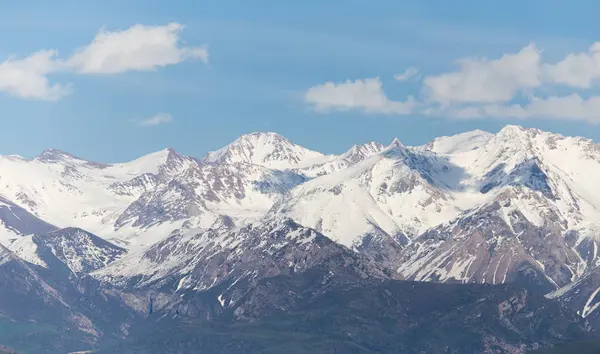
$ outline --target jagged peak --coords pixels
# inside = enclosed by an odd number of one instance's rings
[[[172,148],[168,147],[150,154],[151,155],[162,156],[166,159],[165,160],[170,157],[174,157],[183,156],[183,155],[179,153],[179,152]]]
[[[191,159],[191,158],[179,152],[172,148],[167,148],[165,149],[166,155],[166,162],[168,163],[171,161],[180,161],[184,160]]]
[[[289,140],[285,137],[277,133],[273,132],[255,132],[242,135],[229,144],[222,149],[230,148],[241,145],[245,145],[249,144],[254,146],[259,145],[282,144],[296,145]]]
[[[381,152],[382,155],[388,157],[392,156],[396,156],[399,154],[403,156],[406,152],[407,151],[407,147],[402,144],[398,138],[395,138],[392,142],[392,143],[385,147]]]
[[[398,138],[394,138],[390,145],[388,146],[391,147],[402,147],[404,146]]]
[[[525,128],[519,125],[507,125],[501,129],[496,135],[500,137],[511,137],[513,138],[518,137],[520,138],[534,136],[543,132],[539,129],[535,128]]]
[[[354,145],[347,151],[340,157],[351,162],[357,162],[365,158],[378,153],[385,149],[384,145],[378,142],[372,141],[362,144],[358,144]]]

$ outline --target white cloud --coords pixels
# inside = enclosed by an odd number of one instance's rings
[[[104,74],[119,73],[127,71],[140,71],[153,70],[159,67],[176,64],[189,59],[198,59],[206,62],[208,58],[208,53],[206,49],[201,47],[181,47],[179,35],[184,26],[177,23],[171,23],[164,26],[153,26],[135,25],[123,31],[109,32],[102,29],[89,45],[80,49],[68,60],[67,64],[78,72],[86,74]]]
[[[543,72],[547,81],[554,83],[565,85],[578,88],[590,88],[600,77],[600,41],[590,47],[588,53],[569,54],[562,60],[555,64],[547,64],[543,65]]]
[[[156,115],[143,120],[139,121],[139,125],[144,126],[154,126],[171,122],[173,121],[173,117],[169,114],[165,113],[160,113]]]
[[[184,26],[176,23],[172,23],[162,26],[153,26],[135,25],[123,31],[111,32],[101,30],[90,44],[78,50],[67,60],[58,59],[56,50],[41,50],[24,58],[10,58],[0,63],[0,91],[23,98],[46,100],[57,100],[71,93],[71,84],[50,83],[48,76],[57,72],[72,72],[76,74],[114,74],[130,71],[141,71],[154,70],[160,67],[176,64],[189,59],[194,59],[206,62],[208,58],[208,53],[206,49],[201,47],[181,47],[179,35]]]
[[[304,97],[305,102],[313,105],[316,110],[321,112],[333,110],[347,111],[348,110],[361,110],[368,113],[399,114],[408,114],[412,112],[415,106],[414,98],[410,97],[404,102],[390,100],[383,91],[382,83],[379,78],[371,78],[369,79],[359,80],[353,81],[349,80],[338,84],[330,82],[310,88],[306,93]]]
[[[395,75],[394,77],[396,81],[401,81],[399,82],[407,81],[417,75],[419,71],[415,68],[413,67],[409,67],[411,68],[406,69],[404,73],[402,74]]]
[[[424,81],[425,92],[429,99],[443,104],[462,103],[485,103],[510,101],[520,91],[535,88],[541,85],[540,76],[540,53],[532,43],[515,54],[507,54],[496,60],[469,58],[458,60],[459,70],[454,72],[433,76],[426,77]]]
[[[56,100],[70,93],[70,85],[50,84],[47,74],[57,70],[61,63],[55,59],[57,52],[50,50],[42,50],[22,59],[10,58],[0,64],[0,91],[16,96],[29,99],[52,100]]]
[[[429,115],[445,116],[462,119],[490,118],[545,119],[584,121],[595,124],[600,124],[600,96],[592,96],[586,99],[577,94],[572,94],[565,96],[553,96],[545,98],[535,97],[525,104],[489,104],[478,106],[469,106],[458,108],[453,108],[438,110],[431,110],[426,113]]]
[[[504,119],[548,119],[582,121],[600,125],[600,94],[596,90],[582,97],[581,90],[600,88],[600,41],[591,46],[588,52],[568,55],[554,64],[542,62],[541,53],[532,43],[516,53],[506,54],[497,59],[483,59],[469,58],[458,60],[459,70],[426,77],[423,81],[422,95],[418,101],[411,97],[405,102],[397,102],[389,100],[378,78],[345,82],[340,84],[328,83],[309,89],[305,96],[305,101],[313,105],[318,110],[361,110],[369,113],[406,114],[412,113],[427,116],[446,117],[460,119],[481,119],[485,118]],[[558,85],[572,87],[571,93],[560,95],[548,95]],[[397,81],[406,81],[417,73],[412,68],[395,77]]]

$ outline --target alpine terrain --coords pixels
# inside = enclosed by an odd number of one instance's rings
[[[600,145],[590,140],[508,125],[496,134],[474,131],[436,139],[422,146],[406,146],[397,138],[387,145],[375,142],[361,143],[338,155],[326,155],[298,145],[275,133],[252,133],[202,157],[189,157],[168,148],[128,162],[113,164],[95,163],[59,150],[47,150],[32,159],[11,155],[0,157],[0,344],[25,353],[51,353],[90,350],[111,353],[288,353],[323,352],[366,353],[523,353],[565,343],[590,341],[600,327]]]

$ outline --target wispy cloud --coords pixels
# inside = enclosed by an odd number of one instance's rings
[[[406,69],[404,73],[403,74],[399,74],[394,76],[395,80],[400,82],[407,81],[414,77],[419,73],[418,69],[414,68],[415,67],[411,67],[407,69]]]
[[[165,113],[160,113],[154,116],[138,121],[138,125],[147,127],[150,126],[155,126],[163,124],[172,122],[174,120],[173,119],[172,115]]]
[[[404,115],[409,114],[467,119],[496,118],[577,120],[600,124],[600,97],[595,90],[587,95],[582,91],[600,88],[600,42],[592,44],[588,52],[571,54],[554,63],[543,62],[542,53],[533,43],[515,53],[508,53],[496,59],[480,58],[462,58],[457,61],[457,70],[424,77],[419,99],[410,99],[406,102],[395,102],[388,99],[379,79],[355,80],[340,84],[327,83],[310,88],[305,95],[304,100],[321,113],[328,109],[349,110],[359,110],[369,113],[380,113]],[[409,69],[403,74],[395,77],[397,81],[405,81],[416,73]],[[568,91],[562,95],[548,95],[547,92],[557,92],[558,87],[561,92]]]
[[[182,47],[180,41],[180,36],[183,26],[177,23],[170,23],[163,26],[153,26],[135,25],[127,29],[113,32],[102,30],[97,34],[91,43],[75,51],[73,55],[65,60],[58,58],[56,50],[41,50],[23,58],[9,58],[0,63],[0,92],[23,98],[46,100],[57,100],[71,93],[71,85],[67,83],[50,83],[49,75],[59,72],[70,72],[81,75],[88,74],[115,74],[131,71],[150,71],[165,66],[177,64],[187,60],[198,60],[208,62],[208,51],[203,47]]]

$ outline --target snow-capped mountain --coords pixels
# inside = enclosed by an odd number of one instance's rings
[[[458,146],[450,139],[430,145],[429,149],[453,152],[448,154],[449,160],[467,172],[461,184],[472,191],[463,204],[468,207],[468,202],[481,201],[469,208],[456,219],[432,229],[417,238],[405,251],[398,270],[407,278],[421,280],[502,283],[522,278],[524,270],[541,290],[549,291],[568,284],[578,279],[586,270],[598,264],[595,239],[586,232],[599,219],[600,195],[592,180],[600,175],[600,151],[597,145],[587,139],[565,137],[532,129],[509,126],[493,136],[477,134],[477,139],[469,138],[468,149]]]
[[[405,147],[397,140],[381,151],[344,169],[313,179],[291,190],[284,201],[279,205],[276,212],[287,216],[303,225],[316,229],[341,244],[355,249],[385,241],[386,247],[402,248],[410,239],[432,226],[454,217],[460,211],[453,206],[452,197],[447,191],[447,183],[455,173],[445,160],[440,160],[433,154]]]
[[[107,238],[114,236],[116,230],[114,223],[122,213],[136,198],[135,192],[123,193],[122,189],[115,188],[115,183],[128,181],[145,174],[161,175],[174,164],[172,154],[168,151],[159,152],[129,163],[111,165],[107,165],[90,162],[56,150],[49,150],[30,160],[12,156],[0,157],[0,194],[6,199],[42,220],[57,227],[79,227]],[[141,230],[128,229],[123,232],[134,234]]]
[[[397,279],[453,283],[513,283],[534,292],[549,293],[590,318],[597,315],[595,297],[599,288],[600,192],[595,183],[600,177],[600,147],[592,141],[508,125],[497,134],[475,131],[436,139],[422,146],[408,147],[396,139],[389,146],[373,142],[354,146],[341,155],[326,155],[303,148],[274,133],[252,133],[198,160],[167,149],[125,163],[107,164],[90,162],[61,151],[48,150],[31,160],[9,155],[0,158],[0,246],[0,280],[4,263],[18,266],[18,274],[41,282],[30,289],[49,287],[67,304],[81,309],[80,323],[110,321],[110,334],[119,337],[133,318],[149,316],[152,311],[175,316],[210,317],[230,311],[233,318],[245,318],[256,309],[250,289],[267,279],[314,271],[352,278],[384,280]],[[321,284],[319,291],[328,292],[328,285]],[[112,317],[121,316],[115,325]]]
[[[28,212],[34,217],[57,227],[78,227],[127,247],[145,246],[164,238],[173,230],[185,224],[208,227],[224,216],[229,216],[237,220],[254,220],[264,215],[278,196],[305,179],[296,174],[243,163],[229,165],[201,163],[195,159],[181,155],[170,148],[130,162],[110,165],[93,163],[56,150],[49,150],[30,160],[12,156],[0,158],[0,196],[4,196],[2,205],[12,205],[12,209],[3,206],[1,210],[22,210],[21,214]],[[24,235],[40,232],[14,231],[15,218],[2,217],[7,229],[4,239],[14,239],[14,234]],[[26,227],[33,228],[36,223],[28,222]]]
[[[285,138],[275,133],[252,133],[241,137],[225,147],[213,152],[209,152],[201,161],[208,163],[243,163],[252,164],[277,169],[287,169],[311,165],[326,161],[329,158],[318,152],[313,151],[297,145],[291,142]]]
[[[418,280],[465,281],[499,283],[521,274],[525,263],[555,288],[569,283],[599,261],[590,251],[596,243],[579,239],[574,246],[568,232],[600,222],[600,191],[594,186],[600,171],[600,148],[590,140],[570,137],[508,125],[497,134],[476,131],[436,139],[422,146],[408,147],[395,140],[388,147],[374,142],[354,146],[341,155],[326,155],[301,147],[274,133],[256,133],[245,135],[228,145],[197,160],[167,149],[127,163],[115,164],[93,163],[56,150],[49,150],[31,160],[10,156],[0,158],[0,193],[6,200],[50,225],[81,228],[140,254],[173,234],[214,230],[228,232],[265,219],[288,219],[315,230],[338,243],[374,258],[397,270],[401,276]]]

